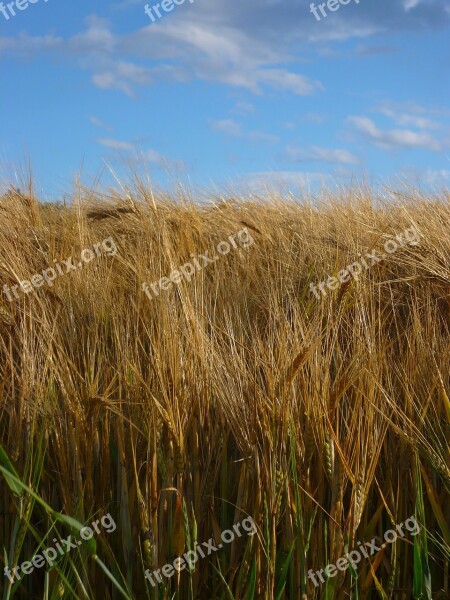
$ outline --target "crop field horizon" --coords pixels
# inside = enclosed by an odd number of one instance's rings
[[[299,600],[445,599],[449,597],[450,385],[450,191],[443,186],[439,191],[376,189],[356,185],[303,196],[278,192],[242,197],[212,195],[200,202],[187,187],[169,195],[138,179],[104,191],[78,187],[66,203],[41,203],[31,185],[26,193],[10,188],[0,199],[0,599]]]

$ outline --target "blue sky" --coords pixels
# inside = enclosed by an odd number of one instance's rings
[[[89,183],[107,167],[121,175],[125,161],[163,185],[176,179],[209,187],[279,181],[295,184],[342,181],[363,176],[372,181],[402,177],[427,184],[450,183],[449,31],[450,3],[444,0],[359,0],[351,0],[318,21],[310,11],[310,0],[187,0],[153,23],[144,10],[145,0],[94,1],[36,0],[12,16],[3,2],[8,19],[0,11],[0,105],[1,109],[0,152],[0,179],[12,178],[15,168],[30,159],[41,193],[52,199],[70,191],[73,178],[79,173]]]

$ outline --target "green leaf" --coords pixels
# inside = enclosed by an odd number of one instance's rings
[[[256,558],[254,558],[251,571],[250,576],[249,586],[246,593],[245,600],[254,600],[255,595],[256,583]]]
[[[22,493],[22,487],[9,475],[11,475],[17,479],[20,479],[2,446],[0,446],[0,463],[3,467],[2,472],[5,478],[8,485],[13,493],[18,496]]]
[[[35,492],[18,478],[17,474],[9,472],[9,479],[11,480],[11,484],[15,485],[19,491],[25,491],[33,497],[36,502],[42,506],[47,513],[57,521],[65,525],[72,530],[74,530],[79,534],[84,527],[84,525],[74,518],[55,511]],[[89,555],[95,555],[97,546],[95,541],[92,537],[90,540],[84,540]],[[8,472],[5,467],[0,466],[0,471],[7,479]]]
[[[427,554],[422,547],[421,554],[422,571],[423,579],[423,591],[425,591],[427,600],[432,600],[431,577],[430,571],[427,558]]]
[[[413,552],[413,596],[416,600],[422,598],[423,581],[422,572],[422,565],[421,561],[419,541],[417,535],[414,539]]]
[[[132,597],[124,589],[120,584],[118,580],[113,576],[106,566],[96,554],[94,559],[101,569],[105,574],[111,581],[115,587],[122,595],[127,600],[132,600]]]
[[[275,600],[280,600],[286,583],[286,579],[293,552],[296,544],[296,540],[294,539],[289,551],[281,567],[279,580],[275,592]]]

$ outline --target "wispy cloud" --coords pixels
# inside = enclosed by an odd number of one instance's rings
[[[243,187],[258,192],[274,189],[277,191],[302,190],[312,190],[322,186],[332,185],[334,179],[333,175],[323,172],[282,171],[269,171],[265,172],[260,172],[248,173],[241,178]]]
[[[224,134],[232,136],[239,137],[242,135],[242,129],[241,125],[232,119],[221,119],[223,120],[214,121],[211,125],[213,131]]]
[[[265,132],[259,131],[245,131],[241,124],[232,119],[223,119],[221,120],[211,122],[211,126],[212,130],[218,133],[228,135],[234,137],[240,137],[245,138],[251,141],[260,141],[274,143],[279,140],[279,136]]]
[[[107,131],[112,132],[113,128],[94,116],[90,116],[89,119],[91,123]]]
[[[110,138],[102,138],[97,140],[99,144],[106,148],[121,151],[134,151],[136,147],[132,143],[124,141],[117,140]]]
[[[407,113],[409,114],[438,117],[450,117],[450,109],[446,107],[434,106],[425,106],[412,101],[396,102],[387,100],[380,103],[376,108],[377,111],[385,108],[395,113]]]
[[[22,57],[30,57],[47,52],[60,51],[65,48],[65,40],[61,37],[50,34],[42,36],[31,36],[26,33],[21,33],[17,36],[13,37],[0,37],[0,54],[17,56]]]
[[[399,129],[383,130],[376,125],[373,120],[366,117],[352,116],[347,119],[353,127],[359,131],[363,138],[379,147],[386,149],[403,148],[420,148],[435,151],[440,151],[443,147],[443,143],[432,137],[429,133],[423,132],[418,132],[407,129]]]
[[[354,165],[359,162],[358,158],[349,151],[342,149],[333,149],[323,148],[315,146],[304,149],[300,148],[287,147],[286,154],[288,159],[293,162],[322,162],[330,164],[335,164]]]
[[[165,169],[174,168],[179,171],[181,170],[185,170],[186,164],[181,160],[173,160],[169,159],[154,149],[142,148],[136,143],[127,141],[119,140],[112,138],[101,138],[97,140],[100,145],[110,150],[116,151],[123,155],[127,156],[133,159],[134,163],[151,163]]]
[[[63,53],[72,57],[84,68],[91,70],[94,84],[104,89],[117,89],[131,96],[141,86],[147,86],[162,78],[180,81],[197,79],[219,83],[261,94],[271,90],[284,91],[298,95],[310,95],[324,90],[323,83],[298,71],[303,58],[298,49],[319,43],[371,37],[375,34],[416,30],[437,30],[449,24],[450,16],[444,1],[438,0],[427,2],[416,0],[379,0],[375,3],[361,4],[357,10],[349,10],[321,23],[320,27],[311,27],[308,3],[284,1],[282,9],[279,0],[226,0],[210,0],[193,4],[180,19],[175,15],[163,20],[155,27],[148,23],[140,0],[122,0],[122,6],[141,5],[143,26],[131,31],[116,33],[107,19],[92,15],[87,18],[84,29],[69,37],[64,38],[52,34],[34,37],[24,34],[14,37],[0,37],[0,53],[33,56],[46,52]],[[359,51],[363,54],[386,52],[390,47],[375,45]]]
[[[450,181],[450,170],[442,169],[439,170],[427,169],[423,175],[423,179],[427,184],[432,185],[437,185],[445,183],[448,184]]]
[[[157,28],[146,26],[129,33],[121,34],[114,33],[109,22],[105,19],[94,16],[88,17],[83,31],[65,40],[51,36],[44,37],[0,38],[0,51],[16,54],[32,55],[47,50],[57,50],[77,59],[82,67],[92,70],[92,82],[101,89],[117,89],[131,96],[137,87],[151,85],[160,78],[179,81],[197,79],[220,83],[261,94],[268,88],[300,95],[308,95],[324,89],[321,83],[284,66],[286,62],[293,62],[295,56],[280,50],[266,39],[259,39],[250,33],[217,18],[222,11],[212,19],[205,19],[198,10],[195,14],[182,20],[172,19],[159,24]]]
[[[418,129],[435,129],[439,127],[439,124],[423,114],[427,111],[416,106],[416,110],[408,110],[408,105],[400,106],[390,103],[385,103],[380,104],[377,108],[377,112],[390,118],[396,124],[402,126],[411,126]]]
[[[403,0],[403,6],[405,10],[407,12],[415,8],[420,4],[421,0]]]
[[[99,69],[92,77],[93,83],[98,87],[102,89],[117,89],[125,93],[130,96],[134,95],[134,87],[149,84],[153,81],[151,71],[148,69],[123,60],[119,60],[109,65]]]
[[[248,102],[238,101],[235,105],[230,111],[232,113],[238,115],[245,115],[250,114],[255,112],[255,108],[254,105]]]

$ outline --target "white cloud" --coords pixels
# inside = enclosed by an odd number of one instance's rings
[[[94,84],[104,89],[117,89],[131,96],[139,86],[148,86],[163,77],[182,81],[196,79],[224,84],[262,94],[269,88],[298,95],[309,95],[323,90],[323,84],[297,71],[303,57],[298,49],[319,43],[371,37],[375,34],[416,30],[438,30],[446,26],[450,18],[447,8],[442,0],[427,2],[416,0],[379,0],[375,3],[361,4],[357,10],[342,11],[315,27],[307,4],[294,0],[281,3],[281,0],[211,0],[191,4],[184,10],[167,15],[156,25],[149,23],[140,0],[123,0],[119,6],[140,5],[143,26],[134,30],[119,33],[113,30],[109,21],[95,15],[88,16],[84,29],[67,39],[52,35],[32,37],[27,35],[0,38],[0,52],[19,55],[38,55],[42,52],[65,53],[75,58],[85,68],[91,70]],[[121,14],[116,10],[111,13],[114,18]]]
[[[450,109],[436,106],[424,106],[412,101],[399,102],[385,101],[378,105],[377,110],[379,111],[384,109],[389,110],[393,113],[406,113],[416,115],[424,115],[428,117],[433,116],[446,117],[450,116]]]
[[[438,185],[444,183],[450,183],[450,171],[443,169],[439,170],[427,169],[423,175],[423,179],[427,184],[432,185]]]
[[[150,84],[153,80],[150,70],[132,63],[120,60],[115,62],[104,69],[94,74],[92,78],[94,84],[101,89],[119,89],[131,97],[134,93],[134,86]]]
[[[211,123],[212,130],[216,132],[234,137],[242,137],[252,141],[260,141],[274,143],[279,140],[279,136],[261,131],[245,131],[239,123],[232,119],[222,119]]]
[[[133,143],[113,139],[111,138],[102,138],[97,140],[99,144],[109,149],[117,150],[122,151],[134,151],[135,147]]]
[[[318,90],[323,91],[325,87],[318,81],[313,81],[304,76],[293,73],[283,69],[268,69],[266,70],[260,70],[255,72],[255,78],[261,82],[268,84],[272,87],[288,91],[298,95],[308,95],[313,93]]]
[[[255,108],[253,104],[252,104],[248,102],[240,101],[235,104],[235,105],[231,110],[230,112],[239,115],[244,115],[248,114],[253,113],[255,112]]]
[[[148,149],[138,153],[138,161],[144,163],[149,162],[159,166],[164,169],[173,169],[177,171],[182,171],[186,169],[186,164],[183,160],[175,159],[169,159],[163,155],[156,151],[152,149]]]
[[[87,26],[86,30],[70,38],[68,42],[69,51],[76,53],[98,52],[105,53],[112,53],[116,47],[118,40],[111,31],[108,20],[99,17],[95,15],[90,15],[85,20]]]
[[[411,126],[418,129],[435,129],[439,127],[439,124],[426,116],[421,116],[427,111],[424,108],[415,106],[415,111],[414,109],[414,105],[409,105],[413,110],[408,111],[408,105],[396,105],[392,103],[383,103],[378,107],[377,111],[393,120],[397,125],[406,126]]]
[[[220,20],[221,11],[211,19],[205,18],[205,6],[201,13],[189,12],[182,21],[174,18],[163,20],[156,28],[149,25],[125,34],[113,33],[110,23],[105,19],[94,16],[87,17],[85,30],[65,40],[51,36],[45,37],[0,38],[0,50],[14,54],[28,54],[51,49],[66,53],[76,58],[83,67],[92,71],[92,82],[101,89],[117,89],[131,96],[137,87],[151,85],[158,79],[185,81],[193,79],[216,82],[245,89],[256,94],[262,94],[267,87],[300,95],[308,95],[323,89],[322,84],[285,67],[286,63],[293,62],[294,57],[274,43],[246,31],[244,27],[233,26],[227,23],[227,19]]]
[[[241,125],[232,119],[224,119],[213,122],[211,126],[215,132],[221,133],[232,136],[239,137],[242,135],[242,129]]]
[[[338,14],[333,15],[333,19],[329,19],[323,20],[319,27],[309,27],[305,33],[306,40],[310,43],[321,43],[342,42],[356,38],[367,38],[382,34],[386,32],[386,28],[384,24],[377,23],[375,19],[353,19],[349,16],[348,11],[344,18]],[[335,49],[330,52],[336,53]]]
[[[286,152],[288,159],[294,162],[301,162],[314,161],[323,162],[331,164],[341,164],[350,165],[359,163],[358,158],[348,151],[343,149],[333,149],[323,148],[315,146],[312,146],[306,149],[302,149],[290,147],[286,148]]]
[[[364,117],[352,116],[348,118],[348,122],[356,128],[363,136],[367,140],[378,146],[386,149],[399,148],[420,148],[434,151],[438,151],[443,148],[443,144],[439,141],[433,138],[429,133],[412,131],[407,129],[401,129],[381,130],[371,119]]]
[[[59,51],[64,48],[65,42],[63,38],[52,35],[38,36],[30,36],[24,32],[15,37],[0,37],[0,52],[4,54],[8,53],[23,57],[21,56],[29,57],[34,56],[37,54],[49,51]]]
[[[94,116],[90,116],[89,119],[91,123],[107,131],[112,132],[113,128]]]
[[[314,189],[320,186],[330,186],[335,180],[331,174],[323,172],[282,171],[268,171],[266,172],[259,172],[249,173],[241,177],[243,187],[247,190],[258,192],[262,192],[273,189],[278,192],[282,191],[299,190],[306,191]]]
[[[153,149],[142,149],[136,144],[132,142],[118,140],[111,138],[101,138],[96,141],[104,147],[127,155],[127,158],[131,158],[136,163],[152,163],[166,169],[171,168],[178,170],[184,170],[186,166],[183,160],[171,160]]]
[[[407,10],[407,12],[412,9],[413,9],[418,6],[421,0],[403,0],[403,6],[406,12]]]

